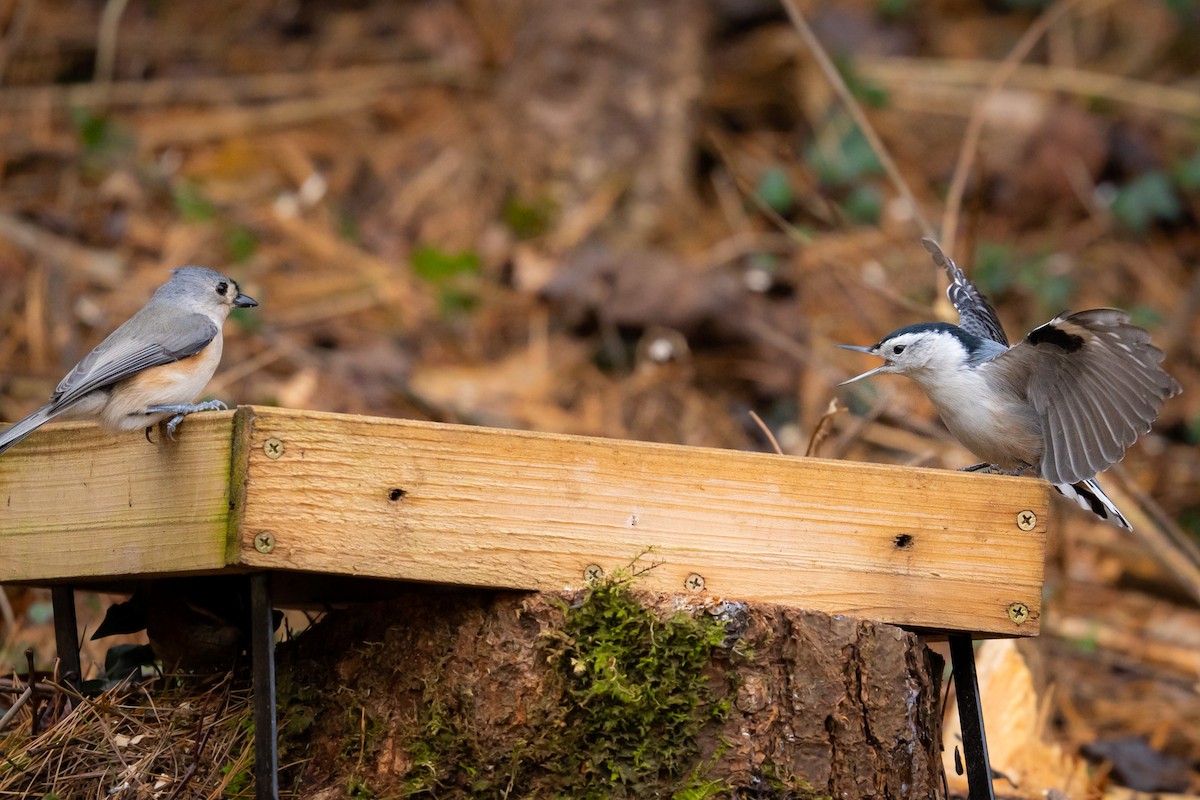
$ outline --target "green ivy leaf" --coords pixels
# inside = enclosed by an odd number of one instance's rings
[[[1154,221],[1174,221],[1182,215],[1183,207],[1167,175],[1161,171],[1155,170],[1144,174],[1123,186],[1118,191],[1111,208],[1113,215],[1127,228],[1138,233],[1145,232]]]

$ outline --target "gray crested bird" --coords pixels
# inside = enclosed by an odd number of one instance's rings
[[[923,239],[922,243],[949,278],[948,297],[959,313],[959,325],[937,322],[916,323],[891,332],[873,346],[841,345],[837,347],[882,357],[886,363],[840,384],[844,385],[876,374],[899,373],[915,380],[930,398],[951,434],[985,462],[963,469],[1015,475],[1031,470],[1087,510],[1126,529],[1132,527],[1096,482],[1095,474],[1117,463],[1140,435],[1149,431],[1165,400],[1181,392],[1179,384],[1159,366],[1164,354],[1150,343],[1150,333],[1130,323],[1127,313],[1110,307],[1062,314],[1031,331],[1022,342],[1010,347],[998,317],[983,295],[932,239]]]
[[[257,302],[241,292],[235,280],[205,267],[187,266],[173,270],[171,279],[157,289],[145,306],[102,341],[61,380],[46,405],[0,432],[0,454],[52,419],[94,421],[113,433],[144,428],[148,437],[151,426],[167,419],[167,435],[172,438],[175,429],[186,415],[197,411],[223,409],[227,406],[219,400],[194,402],[211,378],[221,358],[223,347],[222,327],[231,309],[257,306]]]

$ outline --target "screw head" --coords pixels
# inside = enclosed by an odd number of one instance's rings
[[[268,554],[272,552],[275,546],[275,538],[274,534],[268,531],[264,531],[257,534],[254,538],[254,546],[257,551],[264,554]]]
[[[692,573],[684,580],[684,587],[691,591],[696,592],[702,591],[705,587],[705,579],[700,575],[696,573]]]
[[[1029,619],[1030,613],[1028,606],[1024,603],[1018,601],[1010,604],[1007,610],[1008,616],[1013,623],[1019,626]]]
[[[1030,531],[1036,526],[1037,522],[1036,514],[1030,510],[1024,510],[1017,513],[1016,518],[1017,526],[1023,531]]]
[[[598,564],[588,564],[584,569],[583,574],[585,581],[590,584],[595,583],[601,580],[604,574],[603,570]]]
[[[263,445],[264,452],[269,459],[277,459],[281,457],[284,451],[284,446],[282,441],[277,438],[273,437],[267,439]]]

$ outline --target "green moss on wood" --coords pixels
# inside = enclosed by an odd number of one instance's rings
[[[579,800],[636,797],[671,797],[680,800],[703,800],[729,793],[725,783],[706,779],[711,763],[702,761],[696,737],[705,725],[719,722],[729,711],[728,701],[716,697],[707,674],[713,653],[726,639],[725,624],[706,615],[680,611],[663,618],[637,601],[624,579],[594,585],[577,604],[564,607],[564,627],[546,635],[540,643],[562,694],[528,713],[543,717],[537,728],[545,733],[538,741],[521,742],[508,753],[490,752],[470,728],[470,714],[438,694],[436,685],[427,686],[418,732],[406,748],[411,764],[404,783],[403,797],[464,798],[543,796]]]

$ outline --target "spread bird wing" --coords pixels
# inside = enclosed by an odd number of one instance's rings
[[[949,258],[943,252],[938,244],[930,238],[923,238],[922,243],[937,265],[944,269],[949,280],[947,296],[958,312],[960,317],[959,327],[971,334],[1008,346],[1008,340],[996,313],[984,296],[967,278],[960,268]]]
[[[62,409],[91,392],[111,385],[149,368],[174,362],[199,353],[218,335],[219,327],[206,315],[182,312],[178,309],[151,306],[143,309],[119,327],[78,363],[59,384],[51,397],[51,409]]]
[[[1040,466],[1040,475],[1052,484],[1069,484],[1088,479],[1120,460],[1126,450],[1155,421],[1165,400],[1182,390],[1178,383],[1159,366],[1164,354],[1151,344],[1148,332],[1129,323],[1129,315],[1117,309],[1093,309],[1072,314],[1065,313],[1030,332],[1022,342],[996,358],[993,363],[1014,386],[1025,385],[1028,399],[1038,416],[1044,433],[1045,448]]]

